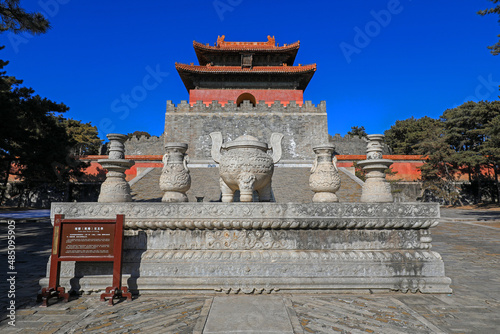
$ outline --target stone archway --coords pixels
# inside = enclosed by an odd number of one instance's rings
[[[254,105],[252,106],[256,106],[256,99],[252,94],[248,93],[243,93],[237,98],[236,103],[236,105],[239,107],[244,100],[248,100]]]

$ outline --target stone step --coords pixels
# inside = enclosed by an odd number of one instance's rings
[[[310,203],[314,194],[309,187],[310,168],[304,167],[280,167],[275,169],[272,181],[273,194],[276,202],[283,203],[293,202],[296,203]],[[195,202],[202,197],[204,202],[216,202],[220,201],[219,175],[219,168],[202,167],[200,168],[190,168],[191,180],[191,189],[186,193],[190,202]],[[159,181],[161,174],[162,168],[154,168],[131,187],[132,193],[133,201],[137,201],[160,202],[164,192],[159,188]],[[347,173],[347,171],[340,169],[341,187],[337,194],[340,202],[359,202],[361,194],[361,185],[353,180]]]

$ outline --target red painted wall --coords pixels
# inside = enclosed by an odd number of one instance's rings
[[[384,159],[390,159],[394,161],[392,165],[392,170],[398,173],[393,176],[388,176],[388,179],[407,181],[418,181],[420,178],[420,170],[417,168],[423,165],[425,157],[413,155],[384,155]],[[135,160],[136,164],[125,172],[127,182],[136,177],[138,173],[138,169],[143,169],[151,167],[159,168],[163,167],[161,155],[142,155],[138,156],[132,155],[128,155],[125,159]],[[84,170],[84,175],[96,177],[95,181],[99,180],[103,181],[105,178],[105,171],[96,160],[108,158],[105,156],[100,156],[94,155],[92,156],[81,157],[83,161],[90,162],[90,166]],[[337,166],[342,167],[353,167],[353,162],[367,159],[365,155],[337,155]],[[461,181],[467,181],[469,176],[465,172],[457,178]],[[9,177],[9,182],[21,181],[19,178],[11,174]],[[491,170],[484,168],[482,174],[491,174]],[[20,167],[13,165],[12,170]]]
[[[281,101],[282,104],[287,105],[291,101],[295,101],[300,107],[303,103],[303,90],[267,89],[264,90],[256,89],[195,89],[190,91],[190,104],[192,105],[199,101],[203,101],[203,103],[208,104],[212,103],[212,101],[217,100],[221,105],[225,105],[230,99],[236,103],[239,96],[244,93],[251,93],[255,98],[257,103],[263,99],[268,105],[272,104],[277,100]]]
[[[420,156],[402,155],[384,155],[384,159],[390,159],[394,161],[391,167],[397,174],[393,176],[388,176],[388,179],[407,181],[418,181],[420,177],[420,172],[418,167],[424,164],[424,158]],[[136,160],[136,164],[125,172],[127,181],[132,180],[137,174],[137,168],[146,168],[153,167],[160,168],[164,166],[161,161],[162,157],[161,155],[143,155],[139,156],[126,156],[126,159]],[[353,162],[367,159],[365,155],[337,155],[337,165],[340,167],[353,167]],[[88,156],[82,159],[89,161],[92,165],[84,172],[90,174],[96,174],[101,167],[96,161],[99,159],[106,159],[108,156]]]
[[[394,172],[398,173],[394,175],[388,175],[387,179],[391,180],[412,181],[418,181],[420,178],[420,170],[417,168],[424,164],[424,157],[416,155],[384,155],[383,158],[385,159],[389,159],[394,161],[391,167]],[[365,160],[367,156],[363,155],[338,155],[337,157],[338,161],[337,165],[340,167],[353,167],[353,162],[358,161]]]
[[[159,168],[163,167],[162,156],[150,155],[143,155],[139,156],[126,156],[126,159],[133,160],[139,160],[130,168],[125,171],[126,180],[129,181],[136,177],[138,173],[138,168],[144,168],[154,167]],[[107,159],[108,156],[95,156],[91,156],[83,157],[82,160],[86,160],[91,165],[82,171],[87,175],[96,176],[100,174],[100,178],[104,181],[105,177],[102,173],[103,169],[101,165],[96,161],[99,159]]]

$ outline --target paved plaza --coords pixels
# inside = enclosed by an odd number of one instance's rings
[[[401,293],[379,294],[333,294],[311,295],[306,294],[236,295],[145,295],[136,297],[132,302],[121,302],[112,307],[99,301],[99,293],[72,298],[69,303],[59,302],[41,309],[36,301],[39,279],[45,276],[45,270],[50,248],[52,231],[50,223],[43,215],[35,217],[16,216],[16,327],[9,326],[6,317],[8,283],[4,277],[0,280],[0,288],[3,295],[0,299],[0,330],[15,333],[489,333],[498,333],[500,328],[500,211],[442,209],[442,223],[433,229],[433,249],[441,254],[444,260],[447,276],[452,279],[453,294],[405,294]],[[3,276],[7,273],[7,245],[6,236],[8,213],[0,215],[0,259]]]

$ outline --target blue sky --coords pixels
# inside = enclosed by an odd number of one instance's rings
[[[188,99],[188,94],[174,67],[175,62],[198,64],[191,41],[214,44],[218,35],[226,35],[227,41],[267,41],[267,35],[274,35],[280,45],[300,40],[301,44],[295,64],[317,64],[317,71],[305,92],[305,99],[317,103],[326,100],[330,134],[346,134],[352,126],[365,126],[368,133],[382,133],[398,120],[427,116],[438,118],[446,109],[455,107],[469,100],[498,100],[500,80],[499,56],[492,56],[486,46],[496,43],[500,29],[496,16],[480,17],[476,11],[492,6],[492,2],[484,0],[433,1],[429,0],[351,1],[253,1],[247,0],[111,1],[41,0],[20,2],[24,8],[45,13],[53,28],[46,34],[34,37],[4,33],[0,37],[0,45],[7,46],[0,53],[0,59],[9,60],[8,74],[24,80],[24,85],[34,88],[37,94],[67,105],[71,108],[65,116],[97,125],[101,139],[109,132],[127,133],[139,130],[158,136],[163,132],[166,100],[171,100],[176,104]]]

